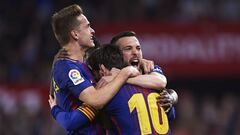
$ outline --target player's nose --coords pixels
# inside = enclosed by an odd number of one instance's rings
[[[135,49],[133,49],[132,52],[133,55],[139,55],[139,50]]]
[[[95,30],[92,28],[90,28],[90,30],[91,34],[95,34]]]

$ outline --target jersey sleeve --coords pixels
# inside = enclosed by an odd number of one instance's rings
[[[77,98],[78,98],[81,92],[85,89],[91,86],[92,86],[92,84],[89,79],[87,79],[84,75],[85,70],[84,70],[80,67],[78,67],[82,65],[77,65],[74,63],[62,61],[60,62],[58,62],[55,66],[54,75],[53,73],[54,79],[59,88],[59,89],[66,90],[64,89],[70,90],[71,93]]]
[[[154,72],[164,75],[164,74],[160,66],[156,65],[154,65],[154,69],[150,72]]]
[[[66,112],[61,109],[58,105],[54,106],[51,110],[51,113],[54,118],[60,126],[64,128],[65,130],[69,131],[74,130],[78,128],[80,128],[84,125],[88,124],[88,123],[92,122],[95,117],[97,113],[97,110],[87,105],[84,104],[77,109],[70,112]]]
[[[176,112],[174,107],[173,106],[167,114],[169,122],[170,121],[176,119]]]

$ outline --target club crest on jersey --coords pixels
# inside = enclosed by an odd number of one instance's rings
[[[77,85],[83,82],[84,80],[84,78],[82,78],[80,72],[76,69],[72,69],[71,71],[70,69],[68,76],[69,74],[69,77],[75,86],[76,85]]]

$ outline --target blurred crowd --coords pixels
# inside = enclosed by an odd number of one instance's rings
[[[170,122],[170,127],[174,135],[240,135],[240,109],[238,104],[239,102],[239,91],[238,94],[231,92],[221,93],[220,91],[218,94],[216,89],[215,92],[207,92],[211,89],[207,88],[202,91],[204,92],[200,92],[196,89],[191,87],[191,90],[183,88],[178,88],[177,91],[179,95],[179,101],[176,106],[177,114],[177,119]],[[2,88],[0,90],[0,134],[3,135],[65,135],[66,133],[53,119],[50,114],[49,109],[40,102],[40,94],[35,91],[31,91],[23,92],[17,96],[13,93],[9,92],[11,90],[7,90]]]
[[[130,0],[132,1],[126,0],[75,0],[70,1],[62,0],[55,1],[51,0],[26,0],[22,1],[14,0],[0,1],[0,40],[1,44],[0,61],[0,82],[17,82],[26,83],[31,82],[40,83],[44,83],[48,82],[48,77],[51,67],[51,61],[58,48],[58,45],[53,35],[50,24],[50,18],[53,13],[67,5],[74,3],[80,4],[83,8],[91,23],[96,26],[101,23],[105,23],[138,22],[179,22],[177,23],[191,22],[196,23],[208,21],[236,22],[240,22],[240,0]]]
[[[180,101],[177,106],[177,120],[173,122],[174,126],[173,127],[173,134],[176,135],[236,135],[240,134],[240,109],[238,104],[239,100],[238,95],[231,93],[231,94],[227,92],[220,95],[216,93],[208,95],[206,93],[200,97],[195,93],[191,92],[192,90],[187,90],[183,92],[180,91]]]
[[[7,83],[11,84],[15,83],[48,85],[51,68],[51,63],[55,54],[58,49],[58,44],[53,35],[50,23],[51,15],[56,11],[64,7],[73,3],[80,4],[83,8],[91,23],[95,26],[102,23],[141,22],[166,22],[189,23],[196,23],[210,21],[215,22],[236,23],[240,23],[240,0],[74,0],[26,0],[22,1],[16,0],[5,0],[0,2],[0,41],[1,45],[0,54],[0,83]],[[199,90],[193,90],[201,83],[190,89],[186,84],[183,89],[177,87],[179,94],[179,102],[176,107],[177,111],[177,120],[173,121],[171,125],[174,135],[235,135],[240,134],[240,111],[238,106],[239,100],[239,89],[235,86],[237,95],[233,92],[228,92],[227,88],[223,89],[216,95],[217,88],[206,88],[203,93]],[[27,97],[19,98],[15,98],[13,93],[0,89],[0,135],[56,135],[67,134],[64,130],[58,126],[51,117],[47,106],[43,105],[41,101],[37,102],[38,94],[30,94],[30,99],[26,101]],[[207,93],[214,89],[215,93]],[[35,109],[32,109],[33,105]]]
[[[23,88],[19,87],[11,87],[1,86],[0,84],[0,134],[3,135],[62,135],[67,133],[57,125],[51,116],[48,106],[41,100],[43,99],[48,100],[45,98],[48,95],[44,95],[38,87],[32,88],[28,87],[28,86]]]

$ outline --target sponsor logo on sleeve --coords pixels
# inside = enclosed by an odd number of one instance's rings
[[[74,85],[77,85],[83,82],[84,80],[84,78],[82,78],[80,73],[77,69],[74,69],[70,70],[68,75],[69,75],[70,80],[72,81]]]

